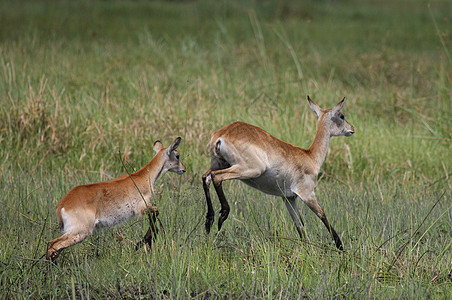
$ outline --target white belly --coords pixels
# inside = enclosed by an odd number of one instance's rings
[[[130,204],[126,204],[121,207],[116,207],[116,209],[112,209],[111,212],[104,212],[96,221],[95,226],[98,227],[110,227],[122,223],[135,216],[135,211],[134,207]]]
[[[291,188],[292,182],[286,179],[286,178],[276,171],[266,171],[259,177],[251,179],[247,179],[241,180],[246,184],[263,192],[271,195],[283,197],[292,197],[296,195],[293,193]]]

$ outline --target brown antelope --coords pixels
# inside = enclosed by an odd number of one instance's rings
[[[311,109],[315,112],[318,118],[317,132],[313,144],[307,149],[302,149],[289,143],[279,140],[262,129],[252,125],[240,122],[230,124],[214,132],[211,137],[209,145],[211,161],[211,168],[202,176],[203,186],[207,203],[207,211],[205,227],[208,234],[214,219],[214,211],[210,196],[209,188],[212,180],[221,205],[218,225],[218,230],[220,230],[224,221],[228,218],[230,208],[223,191],[222,186],[223,180],[238,179],[250,186],[268,194],[282,197],[299,234],[302,240],[302,221],[296,205],[297,195],[320,218],[333,237],[337,248],[343,250],[342,242],[334,229],[329,223],[323,210],[318,203],[314,192],[316,185],[317,176],[325,159],[330,139],[334,136],[351,136],[354,132],[354,127],[345,120],[345,116],[341,111],[344,104],[345,98],[336,105],[333,109],[323,110],[308,97],[307,98]]]
[[[95,228],[115,225],[127,220],[136,215],[148,215],[151,222],[149,229],[141,242],[137,244],[137,248],[145,242],[151,245],[154,231],[156,233],[155,223],[158,207],[151,205],[153,187],[157,179],[167,171],[183,174],[186,170],[179,158],[179,154],[176,150],[182,140],[178,136],[169,148],[165,148],[159,140],[155,142],[153,148],[155,152],[155,156],[144,168],[130,175],[126,174],[112,180],[75,187],[63,198],[58,202],[56,212],[59,225],[63,235],[49,242],[46,255],[47,260],[55,261],[62,250],[82,241],[92,234]]]

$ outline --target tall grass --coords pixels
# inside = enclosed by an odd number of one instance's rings
[[[291,1],[156,2],[94,1],[2,1],[0,5],[0,205],[0,294],[2,298],[219,298],[446,298],[451,292],[451,111],[452,91],[448,2],[432,1],[429,9],[420,1],[401,2]],[[352,138],[333,138],[319,181],[317,197],[345,244],[346,253],[337,252],[327,231],[315,215],[299,203],[306,226],[306,240],[300,241],[281,200],[265,195],[234,181],[224,184],[232,211],[221,232],[204,235],[205,202],[199,176],[208,168],[207,140],[212,131],[237,119],[260,126],[277,137],[303,147],[309,147],[315,135],[315,117],[306,104],[307,93],[324,109],[347,97],[344,113],[357,130]],[[152,158],[152,144],[157,138],[167,143],[182,135],[181,158],[189,171],[180,178],[168,174],[159,180],[154,202],[160,207],[163,229],[153,248],[134,251],[134,244],[146,230],[146,219],[135,219],[121,226],[99,232],[81,244],[65,250],[56,265],[40,260],[48,241],[58,235],[54,212],[57,201],[74,186],[113,178],[125,172],[121,159],[137,170]]]

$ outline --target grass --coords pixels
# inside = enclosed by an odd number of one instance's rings
[[[422,1],[391,2],[381,1],[303,1],[222,1],[149,2],[141,1],[0,1],[0,205],[0,298],[423,298],[447,298],[451,293],[451,131],[452,72],[450,18],[451,3],[433,0],[428,6]],[[234,181],[224,184],[232,212],[218,235],[215,228],[209,236],[204,233],[205,201],[199,176],[209,167],[207,143],[210,132],[236,119],[258,125],[277,137],[303,147],[309,147],[315,135],[315,118],[305,100],[308,93],[321,107],[331,107],[346,96],[344,112],[357,131],[351,138],[334,138],[318,181],[317,197],[345,245],[346,253],[337,252],[328,233],[316,216],[300,203],[306,230],[306,240],[301,242],[281,200],[262,194]],[[159,180],[156,198],[164,231],[151,249],[133,250],[147,228],[146,219],[135,219],[116,227],[103,230],[78,245],[65,250],[56,266],[40,259],[48,241],[58,235],[55,213],[56,203],[74,186],[113,178],[125,172],[120,157],[137,170],[151,159],[153,142],[158,138],[166,144],[182,135],[181,159],[189,171],[181,177],[167,174]],[[219,206],[216,196],[212,197],[217,211]]]

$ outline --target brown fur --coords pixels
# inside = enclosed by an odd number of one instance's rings
[[[140,170],[130,175],[125,174],[115,179],[103,182],[78,186],[74,188],[58,202],[56,211],[58,223],[62,231],[63,235],[49,242],[47,251],[46,258],[54,261],[63,249],[80,242],[93,233],[96,226],[111,226],[122,222],[136,215],[158,213],[158,208],[152,205],[151,201],[154,183],[160,176],[167,171],[175,172],[181,174],[185,172],[185,168],[179,160],[179,155],[176,150],[180,142],[178,137],[170,147],[166,148],[158,141],[154,144],[155,156],[147,165]],[[150,243],[150,239],[145,241]],[[149,232],[146,236],[150,236]]]
[[[302,237],[301,218],[297,210],[295,200],[299,196],[318,216],[332,234],[338,248],[342,249],[342,243],[334,230],[329,224],[323,211],[317,201],[314,193],[317,177],[326,155],[329,142],[332,136],[351,136],[354,132],[354,127],[345,121],[345,117],[340,111],[343,106],[345,98],[332,109],[323,110],[308,97],[309,106],[319,118],[316,136],[311,146],[306,150],[289,143],[280,140],[258,127],[241,122],[237,122],[227,125],[213,133],[210,139],[211,168],[203,175],[203,187],[205,192],[208,209],[206,220],[206,231],[209,232],[214,219],[214,212],[210,197],[209,186],[212,181],[221,204],[220,215],[218,225],[219,230],[227,218],[230,210],[222,189],[222,182],[226,180],[238,179],[255,188],[265,193],[282,197],[301,237]]]

